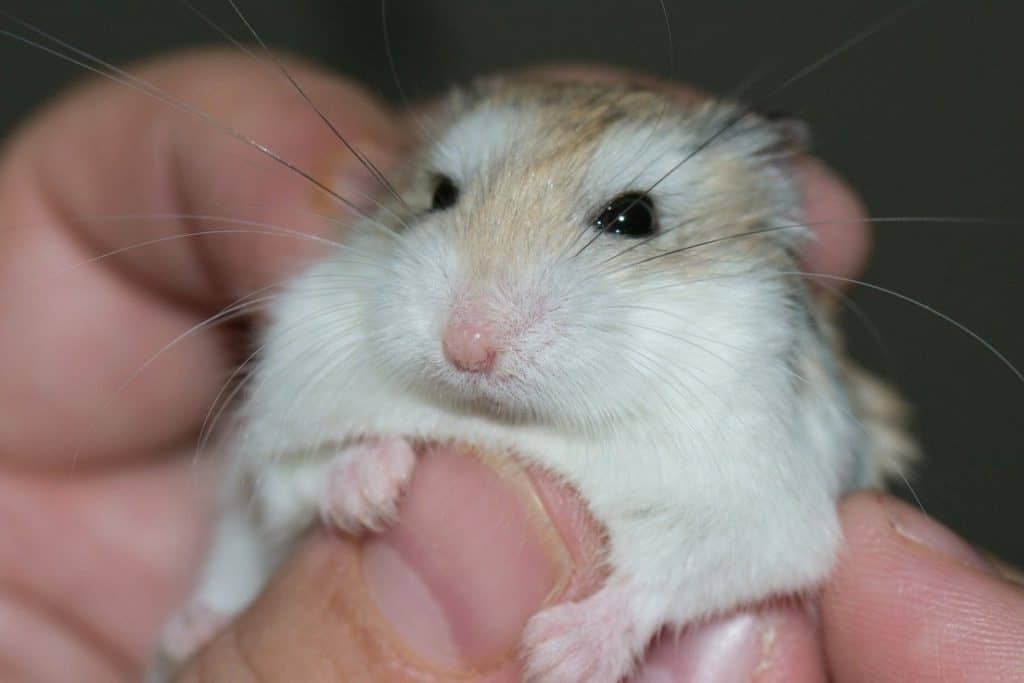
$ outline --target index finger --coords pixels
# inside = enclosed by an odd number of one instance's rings
[[[133,376],[156,352],[232,300],[279,279],[314,252],[318,242],[286,234],[288,230],[326,238],[339,228],[310,210],[330,206],[307,179],[238,141],[216,125],[115,83],[91,81],[49,108],[10,140],[0,165],[0,204],[4,229],[0,234],[1,354],[13,362],[0,387],[0,442],[7,457],[37,464],[67,464],[74,454],[79,461],[174,448],[192,439],[235,358],[222,332],[199,330],[176,343],[134,380]],[[369,173],[333,136],[303,99],[261,64],[233,52],[205,52],[162,60],[137,70],[141,77],[260,143],[321,182],[358,201],[374,189]],[[404,134],[392,116],[360,88],[306,64],[288,62],[288,69],[351,142],[379,162],[400,154]],[[246,225],[209,219],[204,214],[281,227],[275,235],[246,234]],[[141,244],[146,246],[82,265],[93,256]],[[114,215],[137,215],[136,219],[102,219]],[[188,234],[225,231],[192,239]]]

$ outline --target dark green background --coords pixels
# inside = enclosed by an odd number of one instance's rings
[[[1023,2],[933,2],[923,7],[765,103],[804,116],[816,131],[816,151],[862,191],[873,215],[980,216],[1024,220],[1021,156],[1024,151]],[[470,0],[391,1],[389,31],[401,80],[411,97],[423,96],[476,74],[547,60],[607,62],[667,75],[674,60],[674,75],[722,93],[764,68],[754,99],[892,10],[893,1],[667,2],[675,44],[670,61],[664,16],[657,0],[474,2]],[[929,459],[913,484],[926,509],[986,547],[1024,565],[1024,462],[1021,445],[1024,386],[986,350],[949,324],[892,298],[861,290],[854,297],[880,331],[884,352],[855,318],[847,320],[855,354],[896,381],[918,408],[917,426]],[[918,298],[970,327],[1024,366],[1024,332],[1019,313],[1024,292],[1024,230],[1020,226],[944,225],[879,225],[875,257],[866,279]],[[0,7],[105,58],[119,62],[180,47],[219,41],[219,37],[173,0],[0,0]],[[368,83],[388,99],[396,96],[385,54],[380,5],[376,0],[239,1],[268,42],[317,58]],[[80,71],[38,51],[0,39],[0,125],[4,130]],[[241,37],[242,29],[220,0],[194,1]]]

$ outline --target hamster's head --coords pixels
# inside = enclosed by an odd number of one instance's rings
[[[791,252],[800,235],[798,200],[787,165],[795,152],[791,127],[759,118],[736,106],[719,103],[687,105],[657,92],[630,87],[502,82],[486,82],[456,96],[439,131],[429,137],[399,186],[405,205],[378,215],[395,230],[387,236],[371,229],[353,237],[354,249],[374,253],[383,263],[364,295],[367,349],[376,363],[406,388],[461,410],[479,411],[497,419],[590,427],[661,411],[697,410],[710,393],[728,394],[730,384],[751,382],[766,360],[786,353],[800,300]]]

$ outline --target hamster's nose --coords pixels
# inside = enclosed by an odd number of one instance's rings
[[[473,315],[461,315],[455,314],[448,322],[442,337],[442,344],[445,357],[452,365],[466,372],[487,373],[493,368],[498,352],[498,347],[493,332],[485,320]]]

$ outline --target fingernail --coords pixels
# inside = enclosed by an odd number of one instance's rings
[[[410,486],[400,506],[399,522],[393,529],[364,543],[361,566],[369,595],[388,624],[387,636],[397,639],[422,660],[444,668],[479,671],[498,666],[514,655],[526,620],[563,590],[573,569],[570,556],[525,473],[507,458],[500,460],[474,456],[448,445],[423,452]]]
[[[656,645],[642,671],[635,679],[636,683],[669,683],[677,681],[692,683],[748,683],[770,665],[777,628],[774,617],[748,613],[723,618],[701,626],[692,632],[685,632],[677,642],[670,634]]]
[[[911,506],[901,501],[886,498],[884,504],[892,526],[897,533],[915,543],[926,547],[942,555],[953,559],[967,566],[989,573],[994,573],[994,567],[967,543],[954,533]]]
[[[1014,566],[1009,564],[1000,558],[988,552],[981,552],[982,556],[994,569],[997,573],[1010,582],[1024,586],[1024,571]]]

